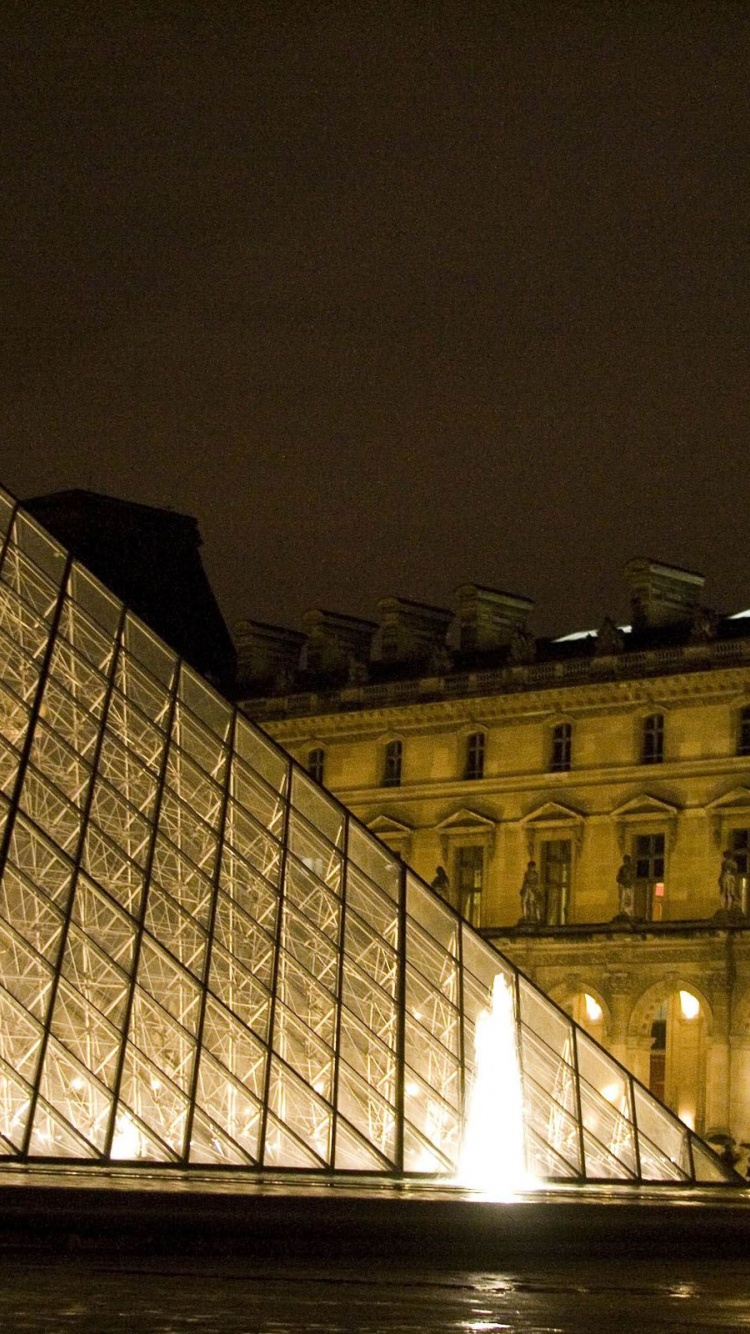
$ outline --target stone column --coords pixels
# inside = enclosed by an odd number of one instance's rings
[[[730,1075],[729,1130],[738,1143],[750,1141],[750,1037],[731,1035],[729,1044],[730,1060]]]
[[[631,979],[628,973],[611,973],[607,979],[610,998],[611,1012],[611,1021],[609,1047],[612,1055],[625,1066],[629,1066],[627,1037],[629,1020],[632,1006],[631,991]]]

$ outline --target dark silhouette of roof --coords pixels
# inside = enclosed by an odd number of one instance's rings
[[[224,690],[231,690],[236,674],[236,656],[233,643],[202,564],[200,553],[202,542],[196,518],[169,510],[148,506],[78,489],[58,492],[24,501],[25,508],[78,559],[193,667]]]

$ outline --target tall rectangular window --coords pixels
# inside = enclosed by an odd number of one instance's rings
[[[481,919],[481,899],[484,876],[484,847],[475,845],[457,846],[455,853],[455,877],[456,891],[455,896],[457,908],[461,914],[472,926],[479,927]]]
[[[552,730],[552,743],[550,765],[550,771],[565,771],[571,768],[572,725],[567,722],[556,725]]]
[[[748,887],[750,876],[750,829],[735,829],[731,831],[729,847],[733,858],[736,862],[740,884],[740,905],[743,912],[747,912],[748,904]]]
[[[393,740],[386,745],[384,753],[384,764],[382,786],[392,787],[401,785],[402,769],[402,757],[403,749],[401,740]]]
[[[323,748],[318,747],[310,751],[308,757],[308,771],[311,777],[318,783],[323,784],[324,780],[325,756]]]
[[[634,916],[639,919],[652,920],[657,916],[661,916],[661,904],[664,892],[665,852],[665,834],[636,835],[634,846],[636,877],[635,891]],[[658,914],[655,913],[655,906],[660,908]]]
[[[750,706],[744,706],[739,713],[739,720],[737,742],[737,755],[744,756],[750,755]]]
[[[481,731],[468,736],[467,740],[466,751],[465,778],[469,780],[478,780],[483,778],[484,774],[485,742],[485,734]]]
[[[543,840],[541,847],[541,882],[544,898],[545,921],[551,925],[563,925],[567,922],[570,896],[572,854],[571,856],[571,839]]]
[[[641,761],[645,764],[662,763],[664,756],[664,714],[656,713],[646,717],[643,721],[642,748]]]

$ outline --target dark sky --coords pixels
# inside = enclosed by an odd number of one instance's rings
[[[745,1],[452,3],[254,3],[64,3],[5,0],[0,19],[0,86],[2,338],[0,480],[19,496],[81,486],[196,514],[203,530],[205,563],[230,622],[242,615],[297,625],[303,609],[320,605],[370,617],[377,597],[394,593],[448,606],[455,586],[470,579],[535,597],[537,630],[561,632],[627,613],[622,566],[632,555],[650,555],[707,573],[706,600],[729,611],[750,605],[749,403],[750,7]]]

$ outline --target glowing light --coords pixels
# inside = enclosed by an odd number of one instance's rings
[[[418,1084],[412,1081],[410,1081],[405,1084],[405,1092],[407,1096],[414,1097],[418,1095],[420,1090]]]
[[[120,1114],[117,1119],[111,1154],[112,1158],[131,1159],[139,1156],[141,1144],[141,1139],[139,1131],[128,1115]]]
[[[679,994],[682,1017],[686,1020],[693,1020],[700,1014],[700,1003],[696,997],[691,993],[681,989]]]
[[[593,1023],[599,1022],[602,1018],[603,1013],[602,1008],[592,995],[585,993],[584,998],[585,1007],[587,1019]]]
[[[71,1081],[71,1088],[76,1091],[80,1091],[85,1087],[85,1083],[84,1079],[80,1076],[75,1076]]]
[[[679,1113],[680,1118],[691,1130],[695,1130],[695,1119],[692,1111],[682,1110]]]
[[[621,1095],[621,1086],[617,1084],[612,1084],[602,1088],[602,1096],[611,1103],[615,1103]]]
[[[494,978],[491,1009],[480,1013],[475,1028],[475,1066],[462,1145],[459,1157],[458,1184],[471,1188],[494,1200],[507,1199],[517,1191],[533,1187],[537,1183],[526,1173],[523,1097],[518,1057],[513,993],[503,974],[499,974]]]

